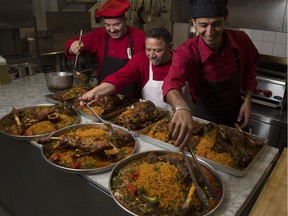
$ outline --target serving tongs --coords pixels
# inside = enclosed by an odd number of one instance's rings
[[[251,143],[255,145],[256,145],[255,141],[249,137],[249,135],[244,132],[239,125],[240,124],[235,123],[235,127],[237,131],[244,135],[245,138]]]
[[[212,206],[208,203],[212,203],[208,200],[211,199],[217,203],[217,198],[214,190],[211,185],[208,181],[203,171],[198,162],[198,161],[191,148],[189,145],[187,145],[188,151],[191,155],[192,156],[192,160],[189,160],[188,157],[185,152],[185,148],[183,151],[183,157],[185,161],[189,171],[189,173],[191,177],[195,187],[197,193],[201,202],[206,210],[210,210]],[[198,181],[192,167],[191,163],[195,165],[197,172],[201,175],[201,179],[202,179],[206,189],[207,189],[208,194],[204,192],[202,188],[199,186]]]
[[[76,54],[76,56],[74,64],[73,73],[74,77],[82,81],[86,81],[88,78],[85,74],[81,73],[78,71],[76,71],[76,67],[78,62],[79,53],[79,49]],[[80,43],[82,38],[82,33],[83,33],[82,29],[80,30],[80,34],[79,38],[78,43]]]

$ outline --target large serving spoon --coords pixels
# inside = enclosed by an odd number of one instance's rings
[[[78,62],[79,53],[79,49],[76,54],[76,56],[74,64],[73,73],[74,77],[82,81],[84,81],[88,80],[88,78],[85,74],[81,73],[78,71],[76,71],[76,67]],[[82,38],[82,34],[83,32],[81,28],[80,33],[80,34],[78,42],[80,43]]]
[[[86,107],[100,120],[108,129],[108,133],[109,131],[110,135],[113,135],[114,134],[114,130],[111,124],[107,121],[101,118],[89,105],[90,104],[86,104]]]

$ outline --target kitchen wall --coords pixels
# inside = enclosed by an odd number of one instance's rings
[[[253,29],[239,29],[246,32],[249,36],[257,48],[260,54],[264,54],[283,57],[287,57],[287,33],[283,32],[270,31]],[[131,20],[127,21],[129,25],[133,25],[136,27],[140,27],[146,30],[153,25],[162,25],[167,27],[172,32],[174,43],[174,48],[176,48],[181,44],[188,38],[189,28],[189,23],[177,23],[179,22],[172,23],[170,22],[171,0],[165,0],[166,5],[167,4],[169,12],[167,13],[162,13],[159,17],[155,17],[152,23],[145,24],[141,26],[138,21],[137,10],[133,10],[131,13]],[[39,31],[48,31],[47,26],[47,16],[46,12],[53,12],[58,11],[57,4],[57,0],[34,0],[36,9],[37,29]],[[103,26],[102,23],[95,23],[95,18],[94,11],[108,0],[98,0],[95,4],[90,10],[91,28],[94,28]],[[29,32],[31,32],[31,29],[21,29],[20,33],[22,38],[29,37]],[[61,38],[59,43],[61,46],[68,36],[61,34],[54,35],[54,38]],[[138,9],[141,4],[143,0],[129,0],[133,3],[137,3]],[[148,9],[149,7],[150,0],[144,0],[145,8]],[[131,11],[127,12],[127,16],[130,17],[130,12]]]
[[[281,32],[269,31],[253,29],[242,29],[240,28],[239,30],[245,31],[250,38],[251,39],[258,50],[260,54],[272,55],[273,56],[286,57],[287,59],[287,33],[285,32]],[[187,23],[174,23],[174,28],[173,32],[174,38],[173,37],[174,43],[174,48],[176,48],[180,45],[187,39],[189,31],[189,24]]]

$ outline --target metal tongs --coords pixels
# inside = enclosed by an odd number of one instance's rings
[[[109,132],[111,136],[112,134],[113,136],[114,132],[113,128],[111,124],[100,117],[87,103],[86,106],[99,120],[108,128],[108,132]]]
[[[203,204],[205,209],[209,210],[211,208],[209,205],[208,199],[212,199],[215,201],[217,201],[216,195],[214,190],[211,185],[208,181],[201,167],[198,162],[198,161],[191,148],[188,143],[188,151],[191,155],[192,156],[192,160],[193,161],[189,160],[187,155],[186,155],[184,149],[183,152],[183,157],[186,163],[191,177],[200,200]],[[205,193],[201,187],[199,186],[198,181],[192,167],[191,162],[194,164],[202,178],[209,194]],[[208,194],[208,198],[207,196]]]

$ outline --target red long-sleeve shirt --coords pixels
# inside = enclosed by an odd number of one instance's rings
[[[106,36],[106,32],[105,28],[97,28],[92,31],[82,36],[82,40],[86,48],[81,52],[82,56],[84,54],[95,53],[97,60],[97,74],[102,66],[104,59],[104,52]],[[108,56],[123,59],[128,59],[127,50],[130,46],[130,42],[128,34],[127,34],[120,39],[114,39],[109,36],[108,45],[108,49],[107,54]],[[127,26],[128,29],[133,41],[133,46],[134,54],[141,52],[145,50],[145,46],[146,34],[145,32],[139,29],[131,27],[132,26]],[[75,55],[69,55],[69,48],[74,41],[79,39],[79,37],[75,37],[68,40],[65,45],[65,55],[69,58],[75,58]]]
[[[125,87],[129,84],[136,82],[138,83],[138,94],[141,95],[141,91],[149,79],[149,60],[145,52],[135,54],[132,58],[125,66],[118,71],[106,77],[103,81],[103,82],[107,82],[112,83],[116,88],[116,92],[114,93],[118,94],[121,89]],[[160,66],[156,66],[152,65],[153,75],[153,80],[159,81],[163,81],[167,74],[171,65],[171,60]]]
[[[247,34],[241,31],[229,30],[224,30],[223,35],[225,39],[225,45],[222,53],[218,53],[214,52],[208,47],[200,36],[189,39],[178,48],[173,55],[172,64],[168,74],[164,81],[162,88],[164,97],[170,89],[176,89],[180,91],[184,85],[187,79],[189,83],[189,91],[194,102],[197,98],[200,82],[200,74],[197,53],[197,37],[198,39],[198,47],[201,57],[205,80],[218,81],[222,81],[228,79],[236,71],[237,65],[233,51],[234,48],[239,55],[241,79],[240,81],[242,90],[244,91],[248,90],[255,91],[257,86],[256,77],[256,64],[259,57],[259,53],[250,39]]]

